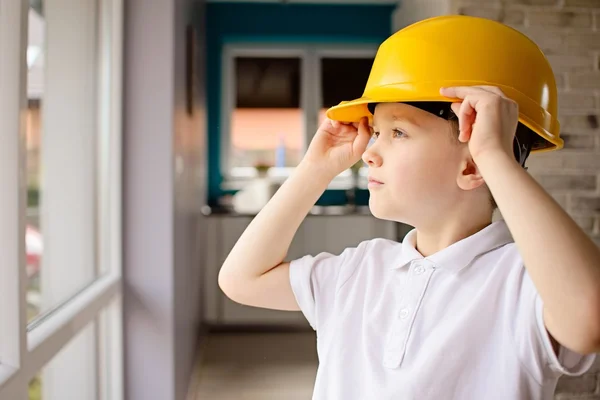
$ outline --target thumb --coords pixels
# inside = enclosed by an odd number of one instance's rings
[[[353,143],[353,153],[360,156],[364,153],[369,142],[371,137],[371,132],[368,125],[368,119],[364,116],[360,121],[358,125],[357,135]]]

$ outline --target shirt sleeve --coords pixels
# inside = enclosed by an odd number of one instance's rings
[[[594,362],[595,354],[582,355],[559,344],[558,356],[554,351],[551,339],[544,322],[543,315],[543,301],[528,274],[524,272],[518,303],[517,317],[515,323],[515,338],[520,358],[525,366],[529,371],[540,383],[548,377],[557,377],[562,375],[575,376],[582,375],[590,369]]]
[[[324,252],[314,256],[308,255],[290,262],[290,278],[291,286],[298,304],[304,315],[313,329],[318,330],[322,323],[327,320],[328,316],[334,309],[337,290],[353,273],[359,265],[368,242],[364,242],[356,247],[345,249],[339,256]]]
[[[547,357],[547,364],[550,370],[560,375],[577,376],[582,375],[590,369],[594,362],[596,354],[582,355],[559,344],[559,351],[557,356],[554,350],[550,337],[545,325],[543,317],[543,302],[538,293],[535,298],[535,317],[537,329],[536,330],[539,336],[538,340],[541,341],[544,348],[544,352]]]

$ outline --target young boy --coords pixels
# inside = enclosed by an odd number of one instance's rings
[[[600,251],[581,229],[523,168],[528,152],[562,147],[556,115],[556,86],[550,66],[535,44],[521,34],[499,23],[478,18],[451,16],[422,21],[394,34],[379,48],[363,98],[331,108],[300,165],[245,231],[226,260],[219,275],[219,285],[230,298],[242,304],[281,310],[301,310],[317,333],[317,349],[320,362],[313,397],[320,400],[397,399],[437,400],[444,399],[551,399],[560,375],[579,375],[589,369],[600,346]],[[335,176],[361,159],[369,166],[370,209],[375,217],[406,223],[416,228],[400,243],[382,239],[369,240],[336,256],[325,253],[288,262],[284,261],[295,232],[313,205]],[[505,221],[491,222],[496,203]],[[372,123],[374,143],[368,147]]]

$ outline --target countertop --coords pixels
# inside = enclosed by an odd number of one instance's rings
[[[365,216],[372,215],[368,206],[314,206],[309,212],[308,216]],[[253,217],[257,215],[256,213],[238,213],[233,208],[220,206],[216,207],[211,207],[206,205],[201,208],[202,215],[221,217],[225,216],[232,217]]]

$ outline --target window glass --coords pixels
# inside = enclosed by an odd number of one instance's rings
[[[29,321],[63,303],[97,278],[96,251],[97,206],[96,202],[97,158],[97,119],[98,43],[98,0],[81,0],[69,5],[68,10],[63,2],[48,2],[41,0],[31,0],[28,19],[27,77],[26,148],[27,163],[26,167],[27,189],[26,234],[27,317]]]
[[[272,167],[295,167],[303,156],[304,136],[303,111],[300,106],[301,74],[301,58],[236,57],[234,63],[236,88],[234,109],[231,116],[231,135],[230,164],[231,168],[267,166]]]

